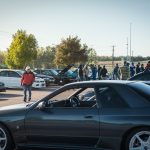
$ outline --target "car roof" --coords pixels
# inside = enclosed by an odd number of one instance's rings
[[[128,79],[129,80],[135,79],[134,78],[139,76],[142,75],[148,75],[146,74],[150,75],[150,72],[141,72]]]
[[[0,69],[0,71],[16,71],[18,70],[12,69]]]
[[[94,85],[99,84],[122,84],[123,85],[136,82],[137,81],[133,81],[119,80],[94,80],[96,81],[91,80],[89,81],[75,82],[64,85],[66,86],[81,85],[91,85],[96,84]]]

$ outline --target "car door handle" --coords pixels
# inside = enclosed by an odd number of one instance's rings
[[[89,119],[92,118],[94,117],[89,115],[87,116],[83,117]]]

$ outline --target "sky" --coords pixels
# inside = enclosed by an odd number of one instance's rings
[[[112,56],[112,47],[114,44],[114,56],[127,56],[127,40],[128,42],[128,51],[130,51],[130,39],[131,41],[131,50],[134,56],[150,56],[150,0],[0,0],[0,50],[6,50],[10,46],[12,39],[12,34],[16,33],[18,29],[26,30],[28,34],[34,34],[38,42],[39,47],[45,47],[49,45],[56,45],[60,43],[62,38],[66,38],[70,36],[78,36],[81,40],[82,44],[86,43],[89,47],[94,48],[99,56]],[[131,38],[129,37],[131,32]]]

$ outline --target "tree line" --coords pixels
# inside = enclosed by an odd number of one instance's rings
[[[69,64],[75,64],[86,63],[90,64],[95,63],[101,61],[112,61],[112,57],[106,56],[97,56],[95,49],[91,48],[86,44],[81,44],[81,39],[77,36],[70,36],[66,39],[62,39],[60,43],[54,46],[39,47],[36,39],[34,35],[33,34],[29,34],[24,30],[19,30],[13,35],[12,36],[12,41],[7,51],[0,51],[0,68],[4,68],[6,67],[16,69],[22,69],[27,65],[29,65],[34,68],[46,68],[59,67],[63,67]],[[132,57],[132,61],[139,61],[150,60],[150,56],[146,57],[138,56],[136,57]],[[118,56],[120,57],[114,57],[114,61],[118,61],[122,60],[122,58],[126,59],[126,57],[122,56]]]
[[[34,35],[32,34],[27,34],[27,32],[23,30],[18,30],[12,37],[12,41],[9,47],[6,52],[4,51],[0,53],[0,64],[6,64],[8,68],[19,69],[23,69],[26,65],[30,65],[35,68],[47,68],[59,66],[65,66],[69,64],[76,64],[88,62],[91,63],[95,63],[95,59],[97,55],[95,50],[93,48],[89,48],[86,44],[81,44],[81,39],[77,38],[79,37],[77,36],[74,37],[70,36],[64,40],[63,38],[59,44],[55,46],[39,47],[36,39]]]
[[[139,56],[132,56],[131,59],[133,62],[144,61],[150,60],[150,56],[145,57]],[[112,61],[112,56],[97,56],[97,61]],[[117,56],[116,58],[115,56],[113,60],[116,61],[121,61],[122,59],[125,60],[127,59],[126,56]]]

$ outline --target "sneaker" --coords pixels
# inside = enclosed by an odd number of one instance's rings
[[[24,102],[26,102],[26,99],[24,99]]]
[[[29,98],[28,101],[31,101],[31,98]]]

